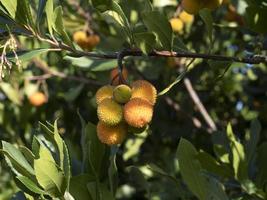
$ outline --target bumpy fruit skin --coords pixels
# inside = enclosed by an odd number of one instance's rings
[[[168,21],[170,22],[173,32],[181,33],[183,31],[184,25],[183,21],[181,19],[177,18],[173,18]]]
[[[100,41],[100,39],[98,35],[89,35],[84,31],[78,31],[73,34],[73,40],[83,49],[88,50],[92,50]]]
[[[191,24],[194,20],[194,15],[191,15],[184,11],[182,11],[179,15],[179,17],[183,22],[187,24]]]
[[[212,10],[216,9],[217,8],[221,5],[223,0],[206,0],[205,3],[204,7],[207,8],[211,9]]]
[[[105,99],[98,105],[97,112],[99,120],[106,124],[110,126],[114,126],[118,124],[122,121],[123,117],[123,110],[122,106],[117,103],[112,99]]]
[[[113,145],[120,144],[123,142],[126,137],[127,133],[127,127],[125,124],[121,123],[115,126],[109,126],[100,121],[97,125],[97,135],[100,141],[105,144],[109,145]]]
[[[45,95],[41,92],[37,92],[33,94],[29,97],[29,99],[30,103],[34,106],[40,106],[47,102],[47,99]]]
[[[187,13],[195,15],[196,14],[203,8],[203,2],[204,4],[203,0],[182,0],[182,6],[183,8]]]
[[[142,99],[136,98],[132,99],[124,106],[124,118],[125,120],[128,124],[129,125],[136,128],[141,128],[145,126],[152,120],[153,112],[153,106],[147,101]]]
[[[143,80],[138,80],[132,83],[132,99],[136,98],[140,98],[146,100],[153,105],[154,105],[156,101],[157,93],[156,89],[152,84],[147,81]]]
[[[129,86],[122,84],[123,85],[118,85],[118,86],[114,88],[113,93],[113,99],[117,102],[122,104],[127,103],[130,99],[132,94],[131,89]]]
[[[113,91],[114,87],[110,85],[107,85],[103,86],[99,89],[98,90],[96,93],[96,103],[99,105],[103,100],[108,98],[112,98],[113,94]]]
[[[110,80],[112,81],[112,85],[116,86],[120,84],[119,79],[118,73],[118,69],[117,67],[113,69],[110,73]],[[124,67],[122,71],[122,75],[124,80],[126,80],[128,76],[128,70]]]

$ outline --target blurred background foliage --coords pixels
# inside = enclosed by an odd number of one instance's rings
[[[39,126],[38,122],[52,122],[58,119],[59,132],[67,144],[71,158],[73,175],[78,174],[79,164],[82,158],[80,142],[81,134],[81,125],[77,110],[86,121],[97,124],[96,106],[94,95],[97,89],[110,81],[110,71],[117,66],[116,60],[98,60],[84,57],[80,58],[71,57],[64,52],[44,52],[33,58],[21,58],[22,64],[20,68],[13,66],[11,71],[6,73],[0,85],[0,139],[15,144],[30,147],[33,136],[40,136]],[[193,101],[183,80],[166,94],[158,98],[152,123],[149,129],[140,135],[129,137],[119,149],[117,156],[117,163],[119,179],[116,199],[196,199],[182,181],[176,156],[176,149],[181,137],[186,138],[198,149],[202,149],[211,155],[215,155],[213,147],[216,142],[216,134],[206,122]],[[262,64],[257,65],[234,63],[229,66],[225,63],[195,59],[186,78],[190,80],[201,101],[214,121],[219,131],[225,132],[228,123],[231,123],[238,141],[245,141],[249,132],[251,121],[257,119],[262,127],[258,142],[259,151],[266,146],[267,128],[267,74],[266,65]],[[260,0],[256,1],[244,0],[231,0],[230,4],[225,4],[212,13],[214,21],[214,38],[211,53],[230,56],[247,56],[253,54],[266,54],[267,44],[266,30],[259,30],[262,24],[254,26],[248,16],[260,7],[267,16],[267,2]],[[63,19],[67,33],[72,36],[75,31],[88,29],[87,17],[82,14],[89,12],[92,20],[89,28],[100,36],[100,43],[93,51],[108,52],[118,51],[125,47],[125,41],[121,39],[120,32],[93,8],[90,1],[83,0],[77,1],[64,0],[53,2],[63,6]],[[158,91],[162,90],[175,80],[190,60],[183,58],[174,60],[165,58],[127,57],[125,61],[125,66],[128,71],[128,81],[145,78],[154,84]],[[186,24],[181,33],[175,33],[174,48],[181,48],[179,41],[183,42],[190,51],[201,53],[206,53],[209,48],[209,41],[204,23],[199,15],[196,15],[192,24]],[[12,180],[10,170],[1,155],[0,176],[0,200],[19,198],[19,190]],[[130,22],[133,29],[138,27],[144,4],[143,0],[121,0],[120,4]],[[152,5],[169,19],[176,13],[179,1],[173,0],[153,0]],[[230,199],[258,199],[240,188],[235,181],[229,181],[226,191]],[[18,43],[18,49],[28,49],[47,48],[48,45],[33,38],[21,35],[15,37]],[[48,102],[39,107],[33,106],[28,99],[33,91],[42,91],[48,98]],[[152,162],[170,175],[177,178],[178,182],[174,182],[167,176],[148,166]],[[259,171],[259,165],[252,165],[252,177],[255,178],[255,171]],[[1,43],[5,43],[7,35],[1,31]],[[266,167],[266,156],[263,152],[261,161]],[[266,172],[262,176],[266,178],[262,188],[265,192],[267,176]],[[250,13],[246,10],[248,5],[252,5]],[[5,24],[0,15],[1,27]],[[33,6],[39,3],[32,0]],[[44,73],[52,76],[43,77]],[[47,29],[43,25],[40,29]]]

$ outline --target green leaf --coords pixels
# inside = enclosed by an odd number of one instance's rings
[[[53,35],[54,19],[54,13],[53,4],[53,0],[47,0],[45,9],[47,21],[49,33],[52,35]]]
[[[177,52],[189,52],[188,48],[186,46],[180,37],[176,36],[173,41],[173,50]]]
[[[254,5],[251,5],[246,8],[245,15],[246,23],[250,29],[256,32],[265,34],[266,33],[267,33],[266,19],[267,17],[267,7]]]
[[[90,168],[98,174],[96,175],[100,175],[101,167],[102,161],[103,163],[103,158],[105,154],[105,145],[102,143],[100,141],[97,136],[96,130],[96,126],[89,122],[88,123],[85,128],[85,144],[87,147],[88,148],[87,151],[88,160]]]
[[[37,13],[36,23],[39,29],[40,24],[42,20],[45,7],[46,3],[47,0],[39,0],[38,4],[38,8]]]
[[[200,16],[204,22],[206,26],[209,40],[210,42],[210,47],[212,46],[213,42],[213,19],[211,13],[211,11],[210,10],[205,8],[205,9],[200,10],[199,15],[200,13]]]
[[[97,189],[97,186],[95,182],[91,182],[87,184],[87,186],[88,190],[93,198],[91,199],[96,200],[97,200],[99,196],[99,199],[101,200],[115,200],[111,193],[108,189],[104,184],[99,184],[99,193],[96,193]],[[97,197],[96,195],[100,195]]]
[[[63,174],[63,172],[59,170],[58,169],[55,163],[51,161],[44,158],[41,158],[34,161],[34,168],[36,176],[38,182],[44,189],[47,193],[53,197],[59,197],[63,196],[66,188],[64,187],[65,185],[65,180]]]
[[[52,125],[53,130],[52,130],[45,125],[41,123],[40,122],[41,128],[42,130],[46,132],[49,137],[45,136],[48,140],[52,142],[56,149],[57,153],[57,154],[59,157],[59,164],[60,168],[64,173],[64,174],[66,181],[66,186],[68,189],[71,174],[70,169],[70,163],[68,150],[66,145],[64,141],[61,137],[58,131],[57,123],[57,119],[54,123],[53,127]],[[54,161],[53,157],[52,159],[48,159],[53,162]],[[46,158],[46,156],[43,156],[43,158]]]
[[[2,142],[2,147],[3,149],[1,150],[4,154],[7,160],[8,159],[10,161],[11,165],[14,169],[14,170],[23,175],[31,177],[35,174],[33,169],[31,165],[28,162],[20,151],[11,144],[7,142],[3,141]]]
[[[28,25],[32,28],[34,28],[34,25],[31,11],[30,4],[29,0],[21,0],[17,1],[17,8],[18,8],[16,12],[16,20],[24,24]]]
[[[205,179],[201,174],[201,172],[202,168],[200,163],[197,159],[198,152],[197,151],[193,145],[188,141],[182,138],[181,138],[178,146],[177,153],[177,158],[179,162],[180,170],[183,179],[186,184],[193,193],[194,194],[201,200],[207,200],[207,196],[209,192],[207,183]]]
[[[117,189],[118,181],[118,172],[116,162],[116,155],[118,151],[118,147],[114,146],[116,147],[111,147],[110,164],[110,165],[108,169],[109,183],[111,191],[114,197],[115,193],[116,189]]]
[[[236,179],[240,181],[244,181],[244,180],[248,179],[247,168],[247,163],[245,159],[245,153],[243,145],[239,142],[237,141],[235,136],[233,132],[231,124],[228,124],[227,129],[227,135],[230,142],[230,146],[232,155],[232,166],[234,170],[234,174]]]
[[[87,174],[82,174],[77,176],[71,177],[70,184],[70,192],[73,196],[75,199],[82,200],[92,200],[92,198],[87,188],[87,186],[88,182],[92,182],[96,179],[94,177]]]
[[[180,82],[185,76],[187,74],[188,70],[186,70],[182,72],[174,81],[175,82],[173,82],[167,87],[160,92],[159,91],[158,96],[161,96],[165,94],[171,90],[173,86],[174,86]]]
[[[127,18],[126,17],[118,4],[113,2],[112,7],[110,10],[105,11],[102,15],[107,22],[114,25],[118,29],[120,34],[122,34],[122,37],[124,37],[126,41],[132,44],[132,34],[131,32],[129,23]]]
[[[117,64],[117,60],[113,59],[115,60],[98,60],[90,59],[86,57],[81,57],[77,58],[68,56],[66,56],[63,58],[71,62],[73,65],[78,66],[82,68],[88,68],[88,70],[95,71],[105,71],[113,69]]]
[[[168,20],[164,15],[157,11],[153,11],[149,12],[144,12],[142,16],[144,22],[149,31],[155,34],[156,36],[157,43],[161,49],[172,51],[173,38],[173,34],[171,26]]]
[[[46,53],[50,51],[55,51],[52,49],[45,49],[41,48],[43,49],[36,49],[30,50],[18,51],[16,52],[18,56],[19,60],[23,61],[21,62],[26,61],[31,60],[31,59],[40,55],[44,53]],[[14,54],[9,54],[8,57],[11,61],[15,61],[15,57]]]
[[[1,82],[0,85],[1,90],[3,91],[10,101],[11,100],[14,104],[21,105],[21,98],[18,90],[12,87],[9,83]]]
[[[63,22],[63,10],[61,6],[58,6],[54,11],[54,24],[55,22],[54,27],[55,31],[61,35],[63,40],[63,42],[64,42],[69,45],[69,46],[74,47],[68,35],[65,30],[65,28]]]
[[[256,181],[257,185],[261,188],[266,188],[267,172],[267,154],[266,155],[267,149],[267,142],[264,142],[259,146],[257,150],[257,154],[256,161],[258,168],[256,175]]]
[[[208,186],[209,192],[207,196],[207,200],[229,200],[229,199],[226,194],[224,190],[224,188],[222,184],[217,180],[214,178],[210,176],[206,176],[206,178]]]
[[[134,36],[134,40],[136,44],[142,51],[143,52],[146,54],[150,53],[154,48],[156,43],[156,37],[154,33],[150,32],[145,32],[141,33],[135,33]]]
[[[28,147],[23,146],[19,146],[19,149],[25,157],[28,162],[29,162],[32,166],[35,158],[35,156],[32,151],[27,148]]]
[[[212,156],[207,153],[203,151],[198,153],[197,158],[201,164],[202,168],[216,175],[220,176],[224,178],[232,178],[234,175],[231,169],[228,165],[222,165],[215,160]]]
[[[112,3],[112,0],[92,0],[92,2],[93,6],[102,12],[103,12],[109,9]]]
[[[69,188],[69,184],[71,175],[70,168],[70,162],[68,150],[66,145],[64,141],[61,137],[59,133],[58,134],[57,121],[55,121],[54,126],[54,139],[57,145],[57,149],[60,157],[60,167],[63,171],[66,179],[67,189]]]
[[[249,135],[250,137],[245,147],[246,147],[246,154],[247,160],[249,164],[252,162],[253,158],[255,158],[255,153],[257,149],[257,145],[259,141],[260,137],[261,127],[261,125],[258,120],[256,120],[256,119],[252,121],[250,125],[250,130]]]
[[[28,178],[24,176],[17,176],[16,178],[26,187],[31,191],[37,194],[45,194],[45,191],[44,191],[40,188],[32,181]]]
[[[17,0],[1,0],[1,2],[8,12],[13,19],[15,19],[17,7]]]

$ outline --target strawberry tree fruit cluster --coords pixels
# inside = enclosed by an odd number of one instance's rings
[[[156,102],[156,98],[157,94],[156,88],[149,82],[145,80],[136,80],[129,86],[125,84],[121,84],[116,86],[108,85],[103,86],[96,92],[97,113],[99,121],[97,125],[97,135],[100,141],[108,145],[114,145],[121,144],[130,132],[135,133],[139,133],[145,130],[147,126],[151,121],[153,116],[153,108]]]

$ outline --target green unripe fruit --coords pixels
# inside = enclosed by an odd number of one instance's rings
[[[113,91],[113,97],[115,101],[122,104],[127,103],[130,99],[132,95],[132,92],[130,87],[126,85],[122,85],[124,84],[117,86]]]

